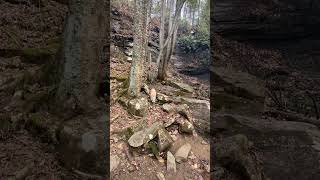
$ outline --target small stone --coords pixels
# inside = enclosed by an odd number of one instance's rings
[[[198,169],[198,164],[196,163],[191,166],[193,169]]]
[[[127,61],[130,62],[132,62],[133,58],[132,60],[132,57],[127,57]]]
[[[158,147],[160,152],[161,152],[168,148],[172,145],[173,141],[169,133],[163,128],[158,131]]]
[[[171,135],[172,140],[175,142],[178,138],[176,135]]]
[[[175,121],[175,119],[174,118],[170,118],[166,120],[164,124],[165,127],[168,127],[172,125]]]
[[[193,133],[194,127],[191,122],[187,121],[184,121],[180,124],[179,129],[180,133],[186,133],[190,134]]]
[[[119,165],[120,163],[120,158],[119,157],[115,155],[111,155],[110,158],[110,170],[111,172],[115,170]]]
[[[176,172],[176,162],[175,158],[171,152],[169,150],[167,153],[167,171],[170,172]]]
[[[129,42],[127,45],[127,47],[131,47],[132,49],[133,45],[133,42]]]
[[[159,180],[165,180],[165,177],[163,173],[159,172],[158,171],[157,175],[156,175]]]
[[[209,145],[208,144],[204,139],[203,141],[202,139],[201,144],[205,145]]]
[[[177,108],[177,112],[188,120],[191,121],[192,119],[191,113],[189,111],[189,106],[186,104],[181,104],[183,105],[179,105]]]
[[[134,147],[138,147],[142,145],[143,145],[144,141],[144,138],[145,134],[143,130],[139,131],[135,133],[129,138],[128,142],[130,146]]]
[[[132,49],[126,49],[124,53],[128,56],[130,56],[131,57],[133,53]]]
[[[145,93],[149,95],[150,94],[150,90],[147,84],[144,83],[142,87],[142,89],[143,89]]]
[[[152,103],[155,103],[156,99],[156,94],[157,94],[155,89],[153,87],[150,92],[150,98]]]
[[[162,105],[162,109],[166,112],[170,113],[174,111],[174,107],[170,104],[166,103]]]
[[[167,96],[161,93],[157,93],[157,100],[161,103],[167,103],[171,102],[170,98]]]
[[[192,160],[196,159],[196,157],[192,151],[190,151],[190,155],[187,157]]]
[[[176,161],[179,163],[181,163],[183,161],[187,160],[187,158],[189,154],[189,153],[191,150],[191,146],[188,142],[187,144],[185,144],[179,148],[175,154]]]

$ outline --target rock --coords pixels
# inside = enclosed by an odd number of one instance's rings
[[[133,53],[132,49],[127,49],[123,52],[128,56],[131,57]]]
[[[175,154],[176,161],[179,163],[181,163],[183,161],[187,160],[189,153],[191,150],[191,146],[188,142],[187,144],[185,144],[179,148]]]
[[[168,81],[168,84],[172,86],[180,89],[186,92],[190,93],[194,92],[194,89],[190,86],[188,84],[175,82],[173,81]]]
[[[142,88],[147,95],[151,94],[150,93],[150,90],[147,84],[144,83],[142,87]]]
[[[176,162],[175,158],[171,152],[169,150],[167,153],[167,171],[170,172],[176,172]]]
[[[256,3],[253,3],[249,0],[243,0],[239,1],[235,0],[226,1],[218,0],[213,5],[215,10],[211,17],[215,20],[213,24],[213,32],[218,33],[230,39],[240,40],[265,40],[273,42],[279,40],[300,38],[307,32],[317,32],[319,29],[319,20],[313,18],[318,17],[320,5],[316,1],[311,7],[310,5],[311,1],[285,0],[287,1],[260,1]],[[270,11],[270,8],[277,9],[281,9],[283,10],[276,15]],[[254,11],[262,13],[250,13]],[[261,21],[262,17],[264,21]]]
[[[166,131],[163,127],[163,129],[158,130],[158,146],[159,152],[161,152],[165,150],[171,146],[173,142],[173,141],[170,135],[167,130]]]
[[[169,103],[173,101],[167,96],[161,93],[157,93],[157,99],[160,103],[164,104],[162,103]]]
[[[161,122],[155,122],[155,123],[150,126],[150,127],[145,130],[146,135],[144,141],[144,143],[148,143],[148,142],[156,137],[158,130],[161,130],[159,129],[163,128],[163,123]]]
[[[129,138],[128,142],[130,146],[134,147],[138,147],[144,144],[145,131],[143,130],[136,132]]]
[[[194,130],[194,127],[191,122],[187,121],[183,121],[179,126],[179,129],[180,133],[187,133],[192,134]]]
[[[194,98],[180,97],[181,98],[181,102],[188,104],[191,106],[196,105],[200,105],[205,106],[203,107],[209,110],[210,110],[210,102],[206,100],[196,99]]]
[[[177,106],[176,111],[177,109],[177,112],[190,121],[192,121],[192,116],[190,112],[189,111],[189,106],[187,104],[184,104]]]
[[[158,180],[165,180],[165,177],[163,173],[159,172],[158,172],[156,176],[157,176]]]
[[[110,172],[112,172],[119,166],[120,162],[120,158],[116,155],[111,155],[110,158]]]
[[[215,123],[211,127],[215,127],[218,122],[216,121],[226,121],[222,133],[230,135],[243,134],[246,136],[256,145],[255,150],[259,155],[261,161],[269,163],[263,163],[262,166],[265,171],[265,175],[271,179],[276,179],[279,177],[275,174],[283,174],[283,177],[287,177],[290,179],[311,179],[315,178],[314,175],[295,173],[302,169],[312,172],[318,171],[318,167],[311,166],[320,162],[319,148],[320,132],[318,127],[307,123],[290,121],[280,121],[270,118],[266,119],[258,118],[251,118],[232,114],[214,113],[211,118],[218,120],[211,123]],[[291,157],[300,157],[294,161],[300,166],[295,165],[291,166],[288,165],[293,163]],[[315,175],[318,180],[320,176]]]
[[[132,57],[127,57],[127,61],[130,62],[132,62],[133,58],[132,60]]]
[[[57,136],[58,142],[56,146],[56,149],[59,154],[59,158],[62,162],[67,168],[74,168],[89,174],[106,174],[110,171],[104,168],[107,164],[107,157],[106,152],[107,150],[104,142],[107,140],[107,129],[104,125],[107,123],[108,115],[102,113],[94,116],[78,116],[73,119],[70,119],[62,124],[61,129],[57,130]]]
[[[175,108],[170,104],[166,103],[162,105],[162,109],[166,112],[170,113],[175,111]]]
[[[156,94],[157,94],[155,89],[153,87],[150,92],[150,99],[152,103],[155,103],[156,99]]]
[[[128,47],[132,48],[133,46],[133,42],[129,42],[127,45],[127,47]]]
[[[128,102],[128,109],[131,114],[138,116],[143,117],[147,114],[149,106],[148,100],[147,99],[142,97],[142,98],[133,99]]]
[[[164,127],[168,127],[172,125],[175,121],[175,118],[170,118],[166,120],[164,124]]]
[[[221,86],[220,85],[224,87],[224,91],[233,95],[249,99],[264,101],[265,93],[265,85],[264,81],[261,80],[254,76],[244,72],[233,71],[227,70],[224,68],[218,67],[214,67],[213,71],[211,72],[214,74],[213,79],[217,82],[221,82],[221,83],[217,85]]]
[[[129,139],[128,142],[130,146],[134,147],[138,147],[144,144],[147,144],[148,142],[156,137],[158,130],[162,128],[163,126],[164,125],[160,122],[157,122],[151,125],[151,126],[147,128],[134,133]]]
[[[226,138],[223,142],[215,145],[214,157],[216,157],[216,160],[225,167],[229,167],[233,172],[237,172],[241,174],[243,174],[251,180],[261,180],[263,179],[262,175],[262,171],[261,169],[255,160],[249,153],[250,144],[249,141],[246,136],[242,135],[243,134],[239,134],[234,136]]]

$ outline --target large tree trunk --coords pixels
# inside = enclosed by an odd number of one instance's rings
[[[135,8],[134,13],[135,11],[134,24],[134,35],[133,56],[133,60],[130,73],[130,78],[128,92],[129,96],[134,97],[136,97],[140,95],[141,85],[142,83],[143,65],[146,59],[146,49],[147,35],[145,34],[146,30],[147,12],[148,6],[147,8],[148,0],[136,0],[135,3]]]
[[[98,95],[99,85],[103,77],[101,64],[103,61],[103,41],[105,40],[107,32],[106,26],[108,22],[106,17],[107,7],[105,4],[104,0],[70,0],[69,3],[70,14],[67,19],[66,25],[64,31],[64,39],[62,53],[62,60],[60,66],[61,77],[56,96],[57,105],[66,110],[86,112],[95,110],[102,107],[98,99]]]

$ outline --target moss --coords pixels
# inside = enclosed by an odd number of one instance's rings
[[[148,143],[148,147],[149,151],[155,155],[158,160],[160,158],[159,151],[157,145],[154,141],[151,141]]]

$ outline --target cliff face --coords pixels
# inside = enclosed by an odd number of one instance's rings
[[[320,18],[316,18],[320,16],[320,2],[315,0],[259,0],[255,1],[247,0],[216,0],[214,4],[213,15],[214,24],[213,31],[223,36],[238,40],[246,39],[247,40],[279,40],[297,38],[313,35],[320,30]]]

